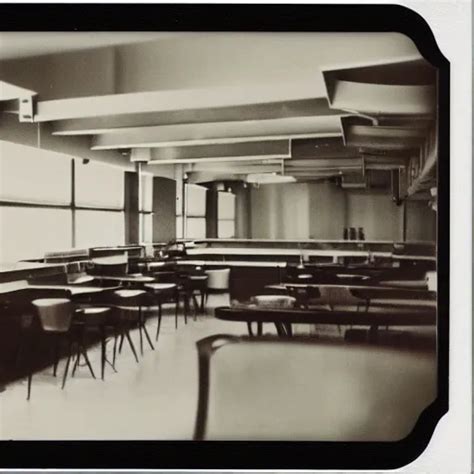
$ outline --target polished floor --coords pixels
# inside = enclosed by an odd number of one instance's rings
[[[213,307],[228,304],[228,295],[210,295],[206,315],[200,315],[196,321],[189,319],[187,326],[180,315],[178,330],[174,325],[174,309],[172,305],[165,308],[159,341],[154,352],[147,345],[138,365],[126,343],[117,360],[117,374],[107,365],[105,381],[92,378],[87,367],[81,367],[76,373],[74,378],[69,378],[63,391],[60,387],[65,361],[61,361],[57,378],[53,377],[51,367],[33,377],[31,401],[26,400],[26,379],[10,384],[0,395],[0,439],[148,439],[187,440],[192,438],[196,412],[198,379],[196,341],[211,334],[246,334],[246,324],[215,320],[213,316]],[[98,346],[88,350],[96,375],[100,373],[100,351]],[[147,324],[150,333],[154,338],[157,318],[150,318]],[[138,333],[132,335],[138,349]]]
[[[172,305],[165,308],[160,336],[155,352],[145,345],[145,351],[138,364],[126,343],[117,361],[117,374],[107,365],[105,381],[92,378],[87,367],[81,367],[73,378],[69,378],[63,391],[60,387],[64,359],[60,365],[57,377],[53,377],[51,367],[33,377],[31,401],[26,400],[27,387],[25,379],[8,385],[0,395],[0,438],[17,440],[88,439],[130,440],[138,439],[187,440],[192,438],[196,413],[198,380],[196,341],[211,334],[247,334],[246,324],[216,320],[213,316],[215,306],[228,305],[228,295],[210,295],[206,315],[200,315],[195,322],[191,317],[186,326],[181,315],[178,330],[174,325],[174,309]],[[100,347],[93,347],[88,352],[97,376],[100,371]],[[318,327],[318,334],[337,338],[342,336],[334,325],[327,327]],[[149,318],[147,326],[154,337],[156,326],[156,318]],[[308,325],[299,325],[296,329],[299,334],[313,331]],[[264,333],[274,333],[273,325],[264,325]],[[138,334],[134,333],[133,337],[138,348]]]

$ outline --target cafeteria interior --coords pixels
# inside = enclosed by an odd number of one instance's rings
[[[427,62],[409,38],[396,33],[98,33],[14,33],[0,33],[0,438],[4,440],[69,440],[74,439],[396,441],[405,438],[437,395],[437,180],[438,146],[437,69]]]

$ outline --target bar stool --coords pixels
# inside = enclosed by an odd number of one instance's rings
[[[136,362],[138,363],[138,357],[132,340],[130,334],[130,330],[134,323],[138,325],[140,340],[140,351],[143,356],[143,333],[153,351],[154,347],[146,327],[142,311],[142,306],[149,306],[148,294],[145,290],[139,289],[122,289],[114,291],[115,301],[115,306],[120,312],[120,318],[121,322],[120,329],[120,335],[119,354],[121,351],[125,337],[126,338],[134,355]],[[138,308],[137,314],[134,313],[136,308]]]
[[[187,275],[186,273],[179,273],[174,270],[167,270],[163,271],[154,272],[153,275],[157,283],[163,283],[176,284],[174,298],[175,296],[175,329],[179,328],[178,327],[178,320],[179,302],[181,298],[183,299],[184,309],[184,320],[187,325],[187,312],[189,305],[187,293],[185,288],[184,281]]]
[[[207,289],[208,275],[204,274],[189,274],[184,277],[183,282],[184,290],[186,297],[187,302],[192,298],[194,305],[194,320],[196,320],[199,309],[204,314],[204,307],[205,301],[207,294]],[[196,298],[196,292],[200,294],[201,298],[201,304],[199,305]],[[189,302],[185,307],[185,315],[189,306]]]
[[[175,326],[177,327],[179,296],[176,283],[168,283],[159,282],[153,283],[146,284],[143,286],[153,294],[154,298],[158,305],[158,320],[156,336],[156,342],[158,339],[161,325],[162,315],[162,304],[166,299],[170,297],[174,297],[175,303]]]
[[[68,355],[62,381],[62,389],[64,389],[66,382],[71,356],[72,342],[70,335],[73,313],[71,300],[66,298],[43,298],[33,300],[32,303],[36,309],[39,317],[40,328],[42,332],[55,338],[56,347],[59,346],[60,339],[65,338],[68,340]],[[27,400],[30,400],[33,375],[33,370],[31,370],[28,376]],[[54,375],[56,375],[57,363],[57,358],[55,358]],[[86,354],[86,361],[88,359]]]
[[[106,351],[107,333],[109,329],[113,330],[115,339],[114,346],[114,351],[115,353],[117,338],[117,321],[113,314],[112,309],[109,307],[94,306],[96,307],[88,307],[78,308],[75,313],[73,321],[73,325],[80,328],[80,337],[83,345],[84,345],[86,332],[91,331],[99,331],[101,342],[101,379],[104,380],[105,368],[106,363],[109,363],[116,373],[114,365],[106,358]],[[79,363],[79,356],[78,354],[73,370],[73,375]]]

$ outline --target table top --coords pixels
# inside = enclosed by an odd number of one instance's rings
[[[134,283],[151,283],[155,281],[155,277],[145,276],[129,276],[131,275],[120,276],[110,275],[112,276],[102,275],[94,275],[95,278],[102,280],[117,281],[121,282]]]
[[[48,268],[64,268],[66,264],[60,263],[61,264],[55,263],[49,263],[27,262],[15,262],[11,263],[0,263],[0,273],[3,273],[21,271],[36,270]]]
[[[186,254],[191,255],[254,255],[258,257],[260,255],[291,255],[341,257],[369,257],[369,251],[363,250],[351,250],[329,249],[324,249],[302,250],[298,249],[270,248],[243,248],[236,247],[232,248],[203,248],[189,249]],[[373,257],[381,257],[390,258],[393,254],[389,252],[379,252],[375,251],[370,253]]]
[[[394,290],[398,291],[401,289],[413,292],[413,294],[422,291],[428,293],[428,289],[424,288],[405,288],[386,286],[365,285],[355,284],[336,284],[314,283],[300,283],[287,282],[273,285],[267,285],[266,288],[272,288],[279,289],[287,287],[304,288],[318,288],[322,287],[337,288],[346,288],[351,290],[354,289],[381,291],[387,291]]]
[[[254,261],[230,261],[208,260],[184,260],[176,263],[180,266],[186,265],[191,266],[214,266],[237,267],[261,267],[276,268],[278,267],[283,268],[287,267],[287,262],[276,262],[260,261],[262,262]]]
[[[76,296],[92,294],[97,294],[112,289],[109,287],[81,286],[77,285],[55,285],[51,284],[43,285],[31,285],[25,280],[19,280],[11,282],[0,283],[0,295],[31,289],[41,289],[64,290],[69,291],[72,296]]]
[[[245,322],[254,322],[252,321],[275,323],[275,322],[305,324],[325,324],[383,326],[436,326],[436,311],[424,308],[393,308],[389,310],[385,308],[374,308],[368,312],[344,311],[311,310],[256,308],[240,308],[220,307],[215,309],[215,318],[223,320]]]

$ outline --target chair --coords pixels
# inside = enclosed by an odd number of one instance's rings
[[[155,350],[145,324],[145,319],[142,311],[142,307],[149,306],[149,296],[145,290],[137,289],[121,289],[114,291],[115,306],[119,312],[120,316],[120,339],[119,352],[121,352],[124,340],[127,339],[130,347],[137,363],[139,362],[137,353],[130,335],[130,330],[135,323],[139,328],[140,345],[140,351],[142,356],[144,352],[143,347],[143,336],[144,334],[151,349]],[[115,355],[113,362],[115,366]]]
[[[178,297],[177,284],[173,283],[155,282],[157,283],[149,283],[144,285],[145,289],[150,291],[158,305],[158,320],[156,336],[156,341],[158,340],[161,326],[162,314],[162,305],[168,298],[173,297],[175,301],[175,324],[177,328],[178,306]]]
[[[54,375],[56,375],[58,360],[58,353],[61,340],[65,338],[68,340],[68,354],[62,382],[62,390],[65,386],[71,357],[72,341],[70,332],[72,324],[73,312],[71,300],[66,298],[42,298],[33,300],[32,304],[36,309],[38,317],[40,331],[45,334],[54,338],[55,357],[54,366]],[[28,376],[27,391],[27,400],[30,400],[33,375],[33,370],[31,370]],[[83,354],[93,375],[93,372],[86,353]],[[30,354],[34,353],[30,346]],[[80,349],[78,347],[78,355]]]
[[[224,292],[229,290],[230,268],[225,268],[223,269],[218,269],[206,270],[205,273],[208,276],[207,285],[208,290],[218,292]]]
[[[115,367],[106,357],[106,347],[108,330],[112,329],[115,338],[114,351],[116,347],[117,331],[117,321],[110,307],[102,306],[89,306],[78,308],[75,313],[73,323],[79,330],[82,343],[85,347],[85,341],[86,333],[91,331],[98,332],[100,336],[101,348],[101,379],[104,380],[105,372],[105,365],[108,362],[116,372]],[[79,356],[73,368],[73,376],[79,364]]]
[[[193,301],[194,309],[194,320],[196,320],[198,312],[204,312],[205,302],[207,294],[207,287],[208,275],[205,274],[200,267],[196,267],[195,269],[184,272],[179,272],[177,276],[179,294],[183,297],[184,303],[184,311],[185,323],[187,323],[187,316],[189,309],[191,300]],[[196,293],[200,294],[201,300],[200,304],[197,303]]]
[[[164,271],[153,272],[153,277],[155,278],[155,282],[159,283],[174,284],[175,286],[174,298],[175,306],[175,328],[178,329],[178,318],[179,300],[181,295],[185,299],[186,299],[181,282],[176,271],[172,270],[168,270]],[[185,311],[184,317],[187,324],[187,315]],[[164,303],[164,299],[162,296],[160,299],[161,303]],[[166,293],[167,296],[170,295],[169,293]],[[185,302],[185,308],[186,306],[186,300]],[[161,304],[159,309],[161,310]],[[161,322],[159,319],[159,325]],[[157,332],[160,330],[157,328]]]
[[[411,351],[362,345],[352,345],[316,342],[307,338],[285,340],[272,338],[253,338],[217,335],[205,338],[197,342],[199,369],[198,403],[194,435],[195,440],[321,441],[354,442],[369,441],[384,442],[401,440],[412,431],[421,413],[435,400],[437,392],[437,368],[435,351]]]
[[[92,268],[89,272],[93,275],[112,276],[122,276],[128,273],[128,259],[126,255],[115,256],[95,258],[91,260]]]

